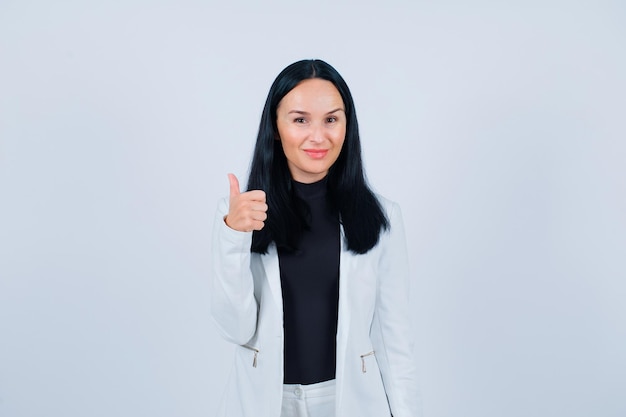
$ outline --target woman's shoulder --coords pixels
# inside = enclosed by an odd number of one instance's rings
[[[374,193],[374,194],[380,205],[383,210],[387,216],[390,216],[392,213],[400,208],[398,203],[383,196],[383,195],[376,193]]]

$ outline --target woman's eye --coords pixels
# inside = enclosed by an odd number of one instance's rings
[[[297,123],[304,123],[305,121],[305,119],[303,118],[298,118],[294,119],[294,122]]]
[[[327,123],[333,123],[337,121],[337,118],[335,117],[330,117],[328,118],[327,119]]]

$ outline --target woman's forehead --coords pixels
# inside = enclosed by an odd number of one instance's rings
[[[284,96],[278,105],[279,110],[289,112],[296,111],[308,113],[318,112],[322,112],[326,113],[337,109],[344,110],[344,104],[341,95],[332,82],[326,80],[314,78],[305,80],[301,82]]]

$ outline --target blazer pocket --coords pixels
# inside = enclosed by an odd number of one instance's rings
[[[361,361],[361,367],[362,373],[366,373],[367,371],[366,362],[368,357],[374,357],[375,353],[375,351],[373,350],[371,351],[360,355]]]
[[[259,349],[253,346],[252,346],[245,344],[246,345],[241,345],[242,347],[247,349],[253,352],[253,360],[252,365],[255,369],[257,366],[257,362],[259,351]]]

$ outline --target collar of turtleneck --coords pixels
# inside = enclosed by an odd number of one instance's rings
[[[292,184],[297,195],[304,200],[308,200],[322,197],[326,196],[327,190],[327,176],[322,179],[318,181],[311,183],[302,183],[292,180]]]

